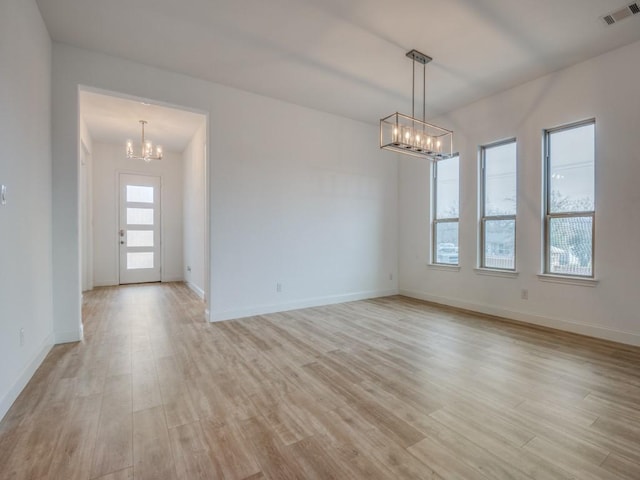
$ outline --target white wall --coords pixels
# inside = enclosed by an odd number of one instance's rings
[[[184,280],[200,297],[204,299],[205,287],[205,237],[206,221],[205,217],[206,195],[206,180],[205,176],[206,170],[205,154],[206,144],[206,125],[203,120],[203,125],[194,135],[182,155],[184,169],[183,173],[184,187],[183,217],[184,251]]]
[[[0,419],[4,415],[42,360],[53,343],[51,221],[51,42],[35,2],[31,0],[3,0],[0,5],[0,143],[2,150],[0,157],[0,184],[7,185],[7,204],[0,207]],[[24,328],[24,345],[20,346],[19,328]]]
[[[92,159],[93,141],[85,122],[81,117],[80,126],[80,163],[79,167],[80,171],[80,233],[81,239],[80,243],[81,247],[80,257],[81,271],[81,281],[82,291],[87,291],[93,289],[93,194],[93,161]]]
[[[397,236],[397,160],[378,149],[376,127],[166,71],[56,43],[54,47],[53,85],[54,99],[54,209],[61,214],[54,226],[55,282],[59,287],[55,309],[56,330],[78,329],[80,318],[77,249],[77,164],[77,87],[83,85],[158,100],[209,114],[210,189],[212,318],[217,319],[388,293],[396,291]],[[278,281],[284,286],[281,293],[275,292]]]
[[[397,252],[397,162],[394,156],[379,150],[377,127],[234,90],[217,97],[212,109],[211,131],[213,164],[212,183],[212,306],[215,319],[223,319],[263,312],[386,294],[395,291]],[[276,291],[276,283],[282,283],[282,293]]]
[[[461,162],[460,272],[428,269],[429,237],[429,165],[409,158],[400,162],[400,289],[406,295],[629,343],[640,344],[640,323],[638,313],[638,275],[640,271],[640,197],[638,183],[640,176],[640,97],[637,92],[640,81],[640,43],[635,43],[460,109],[435,122],[454,129]],[[600,282],[594,287],[543,282],[536,276],[541,270],[542,129],[594,117],[596,121],[596,205],[595,274]],[[517,137],[519,178],[517,230],[517,278],[488,277],[474,272],[477,261],[477,146],[508,137]],[[528,289],[529,300],[520,299],[521,289]]]
[[[93,162],[94,174],[93,178],[94,258],[94,284],[98,286],[115,285],[119,284],[119,173],[141,174],[161,177],[161,229],[162,281],[178,281],[183,279],[183,243],[182,220],[183,204],[182,155],[165,150],[162,161],[153,161],[147,164],[143,161],[126,159],[124,152],[124,144],[109,144],[93,142]]]

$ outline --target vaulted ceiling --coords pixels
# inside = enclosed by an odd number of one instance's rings
[[[211,0],[37,0],[53,40],[109,54],[372,123],[395,110],[411,111],[411,62],[404,54],[413,47],[435,58],[427,67],[427,116],[433,116],[640,39],[640,14],[607,27],[600,17],[631,2],[623,0]]]

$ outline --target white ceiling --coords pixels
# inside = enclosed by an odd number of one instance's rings
[[[87,48],[372,123],[397,110],[410,112],[411,62],[403,55],[413,47],[435,58],[427,68],[427,117],[443,112],[640,39],[640,14],[608,27],[598,18],[631,2],[627,0],[221,0],[37,0],[53,40]]]
[[[206,117],[201,114],[124,98],[105,95],[87,91],[80,91],[80,108],[81,116],[85,122],[93,141],[108,143],[121,143],[124,147],[127,139],[133,140],[135,146],[140,146],[141,127],[138,120],[145,120],[149,123],[145,127],[145,137],[156,145],[162,145],[165,151],[170,151],[179,153],[184,150],[195,133],[206,121]]]

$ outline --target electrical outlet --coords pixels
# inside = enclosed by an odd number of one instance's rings
[[[528,289],[522,289],[521,292],[521,299],[526,300],[528,300]]]
[[[392,281],[393,281],[393,274],[391,273],[389,273],[389,280]]]
[[[191,268],[192,267],[188,266],[186,268],[188,272],[191,272]]]
[[[282,285],[281,283],[277,283],[276,286],[276,290],[278,293],[282,292]]]
[[[21,328],[19,331],[20,347],[24,346],[25,337],[24,334],[24,328]]]

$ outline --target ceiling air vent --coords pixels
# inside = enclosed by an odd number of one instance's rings
[[[601,17],[606,25],[612,25],[626,18],[636,14],[640,13],[640,7],[637,2],[635,2],[623,8],[613,12]]]

